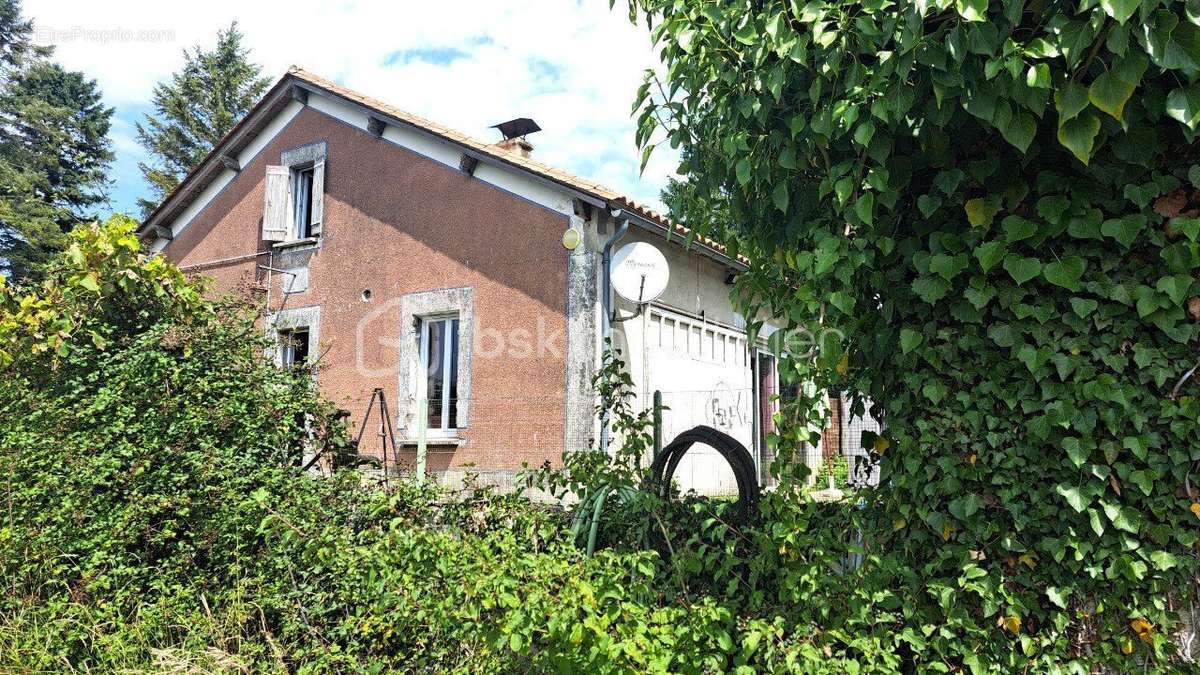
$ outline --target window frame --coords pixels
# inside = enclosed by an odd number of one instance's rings
[[[320,248],[325,224],[325,193],[327,189],[328,161],[328,145],[324,140],[280,152],[280,164],[266,166],[266,182],[264,192],[264,210],[261,231],[262,240],[272,242],[275,248]]]
[[[301,325],[277,330],[277,339],[280,356],[280,365],[285,368],[295,368],[301,365],[306,368],[311,365],[312,355],[310,349],[311,331],[308,325]],[[296,360],[296,354],[299,343],[298,335],[304,335],[303,346],[304,361],[300,364]]]
[[[307,163],[302,165],[290,166],[292,203],[291,216],[291,241],[300,241],[315,237],[312,233],[312,223],[315,186],[315,163]],[[306,196],[301,197],[302,187]],[[308,176],[307,182],[303,179]]]
[[[417,335],[419,365],[417,383],[417,401],[425,400],[429,406],[433,403],[428,399],[430,334],[433,324],[442,324],[441,370],[442,394],[440,404],[440,417],[443,425],[435,428],[429,424],[432,408],[427,406],[425,412],[424,427],[427,434],[434,436],[452,437],[457,435],[460,425],[457,416],[458,398],[449,396],[452,391],[457,391],[460,365],[457,358],[459,334],[462,318],[458,312],[450,312],[418,316],[419,326]],[[447,425],[453,410],[454,426]]]
[[[320,337],[320,305],[284,309],[268,316],[264,325],[265,334],[271,345],[266,351],[278,367],[286,367],[284,357],[284,340],[287,334],[306,331],[308,335],[307,347],[309,367],[313,366],[319,353]],[[315,370],[312,375],[316,377]]]
[[[457,361],[457,403],[455,420],[457,434],[445,437],[432,435],[442,443],[466,443],[465,436],[471,427],[473,346],[475,335],[474,288],[470,286],[425,289],[400,295],[400,314],[399,367],[393,371],[395,377],[397,396],[397,426],[411,443],[416,441],[421,423],[419,416],[419,399],[423,391],[421,382],[424,369],[420,357],[420,332],[422,318],[456,314],[459,319]]]

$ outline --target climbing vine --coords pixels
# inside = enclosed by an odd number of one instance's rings
[[[748,316],[771,315],[795,327],[821,322],[846,336],[816,360],[788,359],[791,377],[851,391],[887,422],[886,436],[866,443],[882,462],[882,488],[871,496],[872,540],[916,587],[905,589],[913,607],[899,622],[914,661],[929,669],[1011,667],[1053,663],[1168,668],[1178,663],[1174,635],[1195,607],[1200,529],[1200,380],[1197,376],[1200,248],[1200,4],[1196,0],[954,1],[827,0],[779,1],[630,0],[630,14],[647,22],[665,67],[638,91],[639,141],[648,157],[658,139],[682,149],[690,193],[728,220],[689,223],[722,234],[753,263],[735,291]]]

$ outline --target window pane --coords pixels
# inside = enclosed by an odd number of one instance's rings
[[[458,337],[459,319],[453,319],[447,322],[449,335],[446,341],[449,352],[449,367],[446,373],[446,385],[449,392],[449,402],[447,428],[457,428],[457,404],[458,396],[457,383],[458,375],[457,371],[458,365],[457,359],[458,353]]]
[[[285,367],[291,367],[297,365],[303,365],[307,363],[309,353],[308,348],[308,332],[305,328],[296,330],[282,331],[279,334],[281,361]]]
[[[311,231],[311,209],[313,178],[314,174],[312,169],[305,169],[296,173],[295,188],[294,192],[296,233],[296,238],[307,238]]]
[[[427,377],[426,388],[428,404],[428,428],[433,429],[443,429],[442,403],[444,394],[444,382],[442,365],[443,361],[443,349],[445,321],[428,321],[426,371]]]
[[[293,365],[306,365],[309,358],[309,334],[307,330],[297,330],[292,333],[293,349]]]

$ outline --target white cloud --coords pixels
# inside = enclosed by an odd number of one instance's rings
[[[611,12],[606,1],[534,0],[513,3],[489,1],[361,3],[291,2],[283,12],[278,4],[220,0],[192,3],[26,0],[24,11],[36,21],[41,36],[57,44],[57,60],[96,79],[121,120],[113,127],[119,164],[126,166],[140,159],[140,150],[130,144],[132,123],[149,100],[154,83],[167,77],[182,64],[182,50],[197,44],[211,47],[217,31],[236,18],[254,58],[274,80],[293,63],[397,106],[484,139],[498,137],[490,125],[513,117],[532,116],[545,130],[530,138],[538,159],[630,193],[635,198],[653,203],[675,164],[673,152],[658,154],[640,178],[630,107],[644,69],[657,63],[644,28],[631,26],[621,5]],[[143,186],[128,186],[128,171],[118,171],[117,206],[126,207]]]

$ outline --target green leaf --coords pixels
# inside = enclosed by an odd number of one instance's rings
[[[1200,218],[1188,218],[1176,217],[1169,221],[1171,226],[1190,240],[1194,242],[1200,240]]]
[[[752,21],[747,21],[747,23],[735,32],[733,36],[737,41],[748,46],[754,46],[759,40],[759,34]]]
[[[1082,467],[1087,460],[1090,454],[1090,449],[1083,444],[1080,439],[1073,437],[1067,437],[1062,440],[1062,445],[1073,465],[1077,468]]]
[[[989,226],[998,210],[998,205],[994,201],[987,198],[975,198],[967,201],[964,206],[969,223],[973,226],[978,227]]]
[[[1074,297],[1070,299],[1070,303],[1075,314],[1084,319],[1098,308],[1098,301],[1091,299],[1076,298]]]
[[[681,49],[688,54],[692,53],[692,45],[697,31],[693,28],[689,27],[683,29],[676,35],[676,39]]]
[[[1034,235],[1037,231],[1037,226],[1035,222],[1013,215],[1007,217],[1002,221],[1001,226],[1005,233],[1005,239],[1010,243],[1014,243],[1028,238]]]
[[[1046,594],[1049,600],[1055,605],[1063,609],[1067,609],[1067,598],[1070,594],[1070,591],[1065,591],[1060,588],[1052,586],[1048,586],[1046,590]]]
[[[795,152],[792,146],[790,146],[784,148],[780,154],[778,160],[780,166],[786,169],[795,169],[799,166],[796,161]]]
[[[1057,136],[1060,143],[1085,165],[1089,163],[1095,139],[1101,126],[1098,118],[1090,114],[1071,119],[1059,127]]]
[[[1160,10],[1153,13],[1151,20],[1146,22],[1143,42],[1147,53],[1155,63],[1165,70],[1176,70],[1193,71],[1200,67],[1200,28],[1186,21],[1181,22],[1177,15],[1168,10]]]
[[[789,203],[789,195],[786,182],[781,181],[776,186],[772,192],[772,200],[777,209],[783,212],[787,211]]]
[[[1143,469],[1130,472],[1128,480],[1139,488],[1145,496],[1150,496],[1153,492],[1155,477],[1153,471]]]
[[[1101,224],[1101,234],[1107,237],[1115,239],[1127,249],[1132,245],[1148,220],[1145,216],[1138,214],[1116,219],[1110,219]]]
[[[98,292],[100,289],[96,273],[92,272],[84,276],[80,277],[76,283],[81,287],[92,292]]]
[[[773,40],[777,39],[780,33],[784,31],[786,26],[786,19],[784,13],[780,12],[774,16],[771,20],[767,22],[766,31],[770,38]]]
[[[1036,88],[1049,89],[1051,85],[1050,69],[1048,64],[1043,63],[1039,63],[1030,66],[1027,71],[1026,76],[1026,83],[1029,88]]]
[[[1083,512],[1091,500],[1084,497],[1079,487],[1067,487],[1060,483],[1056,488],[1058,492],[1076,512]]]
[[[949,281],[967,267],[967,260],[965,256],[951,256],[943,254],[938,254],[931,257],[929,267],[930,271]]]
[[[1083,259],[1077,256],[1069,256],[1060,260],[1046,264],[1043,269],[1043,274],[1047,281],[1056,285],[1075,291],[1080,290],[1080,279],[1085,270],[1086,265]]]
[[[984,272],[988,272],[1003,259],[1006,253],[1006,243],[998,241],[993,241],[981,245],[975,249],[974,253],[980,264]]]
[[[1003,267],[1010,275],[1019,286],[1035,277],[1042,271],[1042,264],[1037,259],[1025,257],[1015,254],[1008,254],[1003,261]]]
[[[968,22],[981,22],[986,20],[986,14],[988,7],[988,0],[956,0],[956,7],[959,14]]]
[[[750,165],[748,160],[744,157],[739,159],[735,166],[735,172],[738,183],[744,186],[750,181]]]
[[[1129,507],[1125,507],[1102,502],[1102,507],[1109,518],[1113,525],[1119,529],[1136,535],[1140,529],[1141,518],[1136,511]]]
[[[1116,20],[1123,25],[1138,8],[1142,0],[1100,0],[1100,5],[1107,14]]]
[[[1060,127],[1068,121],[1073,119],[1089,105],[1088,90],[1076,82],[1068,82],[1062,90],[1055,94],[1056,107],[1059,114],[1059,123]]]
[[[1159,550],[1151,553],[1149,557],[1153,565],[1161,571],[1166,571],[1178,566],[1178,558],[1170,552]]]
[[[912,283],[911,288],[924,302],[932,304],[946,296],[950,289],[950,284],[945,280],[937,276],[928,275],[916,278]]]
[[[918,208],[924,217],[929,218],[942,204],[942,198],[926,194],[918,197],[917,204]]]
[[[1026,152],[1036,134],[1036,122],[1032,115],[1022,111],[1013,115],[1010,121],[1000,129],[1002,136],[1022,153]]]
[[[902,353],[907,354],[920,345],[923,341],[924,337],[920,332],[905,328],[900,332],[900,341]]]
[[[839,205],[844,205],[852,194],[853,188],[853,182],[851,178],[847,177],[843,177],[834,183],[834,191]]]
[[[830,294],[829,299],[830,303],[844,314],[848,315],[852,315],[857,300],[845,292],[840,291]]]
[[[1193,84],[1187,87],[1180,87],[1171,91],[1167,98],[1166,105],[1166,111],[1169,116],[1184,124],[1194,132],[1200,124],[1200,84]]]
[[[1148,450],[1142,438],[1135,436],[1127,436],[1122,439],[1123,447],[1130,450],[1138,459],[1145,461],[1148,455]]]
[[[1135,89],[1134,85],[1119,78],[1111,71],[1106,71],[1094,80],[1088,91],[1088,96],[1091,103],[1119,121],[1122,119],[1124,106],[1132,95]]]
[[[854,208],[855,212],[861,221],[869,226],[873,221],[873,213],[875,200],[873,192],[866,192],[857,199]]]
[[[1175,305],[1181,305],[1188,296],[1193,280],[1191,276],[1186,274],[1179,274],[1177,275],[1165,276],[1159,279],[1156,285],[1156,290],[1167,295]]]

